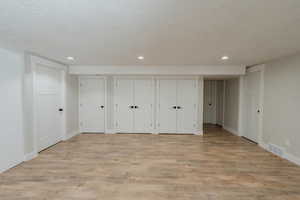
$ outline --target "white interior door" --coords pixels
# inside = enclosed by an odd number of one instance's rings
[[[62,84],[62,72],[64,71],[58,69],[41,65],[37,65],[36,72],[36,109],[36,124],[37,140],[37,144],[38,152],[61,141],[62,137],[62,128],[63,114],[58,110],[63,107],[62,100],[62,95],[63,91]]]
[[[176,110],[177,102],[177,81],[175,80],[159,80],[158,83],[158,102],[157,117],[158,123],[157,125],[159,133],[177,133],[177,114]]]
[[[247,122],[243,125],[245,126],[244,137],[245,137],[255,142],[258,142],[259,129],[259,125],[260,103],[260,71],[255,71],[257,72],[248,72],[245,78],[245,84],[246,88],[245,93],[245,122]]]
[[[180,133],[196,133],[197,129],[197,99],[198,101],[197,94],[198,96],[196,81],[194,80],[178,80],[177,83],[177,106],[178,104],[177,111],[177,132]]]
[[[216,124],[216,81],[212,80],[205,80],[204,83],[204,110],[203,115],[204,123],[215,124]]]
[[[129,79],[116,79],[115,84],[115,90],[114,94],[115,100],[115,126],[116,132],[128,133],[132,133],[134,130],[134,119],[133,114],[135,109],[133,108],[134,104],[134,84],[133,86],[134,81]]]
[[[80,78],[80,124],[81,132],[105,132],[105,80],[102,78]]]
[[[134,112],[134,132],[139,133],[151,133],[153,128],[152,116],[153,104],[153,84],[151,79],[137,79],[135,80],[134,81],[134,103],[135,107]]]

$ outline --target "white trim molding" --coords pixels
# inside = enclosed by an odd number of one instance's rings
[[[235,130],[234,129],[229,127],[223,126],[223,129],[237,136],[240,136],[239,131]]]
[[[294,163],[295,164],[299,165],[300,167],[300,158],[288,153],[286,153],[284,158],[289,161]]]
[[[22,160],[16,160],[13,162],[7,167],[0,169],[0,174],[18,165],[22,163],[24,161]]]
[[[106,129],[105,134],[116,134],[116,131],[113,129]]]
[[[24,155],[24,159],[25,163],[27,161],[29,161],[37,157],[39,155],[35,152],[32,152]]]
[[[203,130],[200,130],[194,133],[194,135],[196,135],[203,136],[204,134]]]
[[[78,130],[76,131],[74,131],[67,134],[66,135],[63,139],[63,141],[66,141],[80,134],[80,131]]]
[[[244,75],[246,71],[246,66],[233,65],[203,66],[188,65],[178,66],[165,65],[159,66],[143,66],[145,65],[137,66],[131,66],[127,65],[123,66],[109,66],[103,65],[95,66],[97,65],[84,66],[74,65],[70,67],[69,74],[95,75],[99,74],[100,75]]]
[[[262,141],[259,144],[260,147],[269,152],[275,155],[280,157],[281,158],[289,161],[295,164],[300,166],[300,158],[291,154],[287,153],[287,152],[284,148],[280,147],[282,150],[283,148],[282,156],[278,155],[271,151],[270,146],[271,145]]]

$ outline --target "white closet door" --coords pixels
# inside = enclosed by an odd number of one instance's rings
[[[134,132],[139,133],[151,133],[152,131],[153,124],[152,119],[152,113],[153,107],[152,109],[153,97],[153,84],[151,79],[148,80],[138,79],[134,81],[134,105],[136,106],[134,110]]]
[[[115,84],[115,95],[114,93],[115,101],[115,126],[116,132],[128,133],[132,133],[133,132],[134,122],[133,113],[135,109],[130,107],[135,105],[134,104],[134,89],[133,85],[134,81],[129,79],[117,79]]]
[[[80,120],[81,132],[105,132],[105,80],[101,78],[81,78],[80,81]]]
[[[196,133],[197,123],[197,96],[196,81],[194,80],[178,80],[177,83],[177,103],[178,107],[177,112],[177,132],[180,133]]]
[[[158,123],[157,125],[159,133],[176,133],[177,131],[177,114],[176,109],[172,108],[177,106],[177,81],[175,80],[159,80],[158,83],[158,110],[157,117]]]
[[[62,135],[62,114],[59,110],[62,106],[62,90],[63,92],[62,83],[62,72],[64,71],[58,69],[41,65],[37,65],[36,72],[36,100],[37,98],[36,106],[36,120],[37,144],[38,152],[53,145],[61,141]]]
[[[259,108],[260,100],[260,71],[256,71],[258,72],[251,72],[247,73],[245,80],[246,90],[246,99],[245,97],[246,105],[245,103],[246,108],[245,115],[246,119],[244,120],[248,123],[245,123],[245,133],[244,137],[245,137],[255,142],[258,142],[259,126],[259,122],[260,106]]]
[[[205,80],[204,83],[204,119],[204,123],[215,124],[216,124],[216,98],[217,94],[216,87],[216,81],[212,80]]]

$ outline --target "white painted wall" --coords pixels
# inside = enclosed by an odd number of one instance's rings
[[[34,156],[34,137],[33,116],[33,76],[31,68],[30,56],[26,54],[25,57],[24,75],[22,76],[24,77],[23,82],[23,120],[24,140],[24,148],[25,158],[27,155],[30,156],[27,159],[32,156]]]
[[[225,97],[224,116],[224,128],[233,133],[238,135],[239,125],[239,97],[240,99],[239,92],[239,79],[231,79],[225,81]]]
[[[72,75],[67,74],[66,77],[66,135],[66,139],[71,137],[79,133],[79,121],[78,123],[79,115],[79,107],[78,103],[79,87],[79,82],[78,76]]]
[[[267,144],[274,144],[285,149],[287,154],[298,158],[298,164],[300,164],[300,137],[299,130],[300,108],[300,55],[298,55],[266,63],[264,82],[265,86],[264,101],[263,134],[263,142]]]
[[[0,102],[0,109],[1,113],[0,118],[0,127],[1,131],[0,136],[0,173],[10,168],[23,161],[24,157],[24,145],[23,132],[22,119],[23,115],[22,100],[22,85],[24,65],[24,55],[19,53],[11,52],[0,48],[0,91],[1,95]]]

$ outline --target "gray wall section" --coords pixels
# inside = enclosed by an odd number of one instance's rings
[[[73,135],[79,133],[79,124],[78,120],[79,112],[79,104],[78,100],[79,90],[79,85],[78,76],[74,75],[71,75],[67,74],[66,77],[66,131],[67,135]]]
[[[236,79],[232,79],[228,80],[225,81],[225,105],[224,110],[225,108],[224,115],[224,127],[228,129],[235,131],[233,132],[238,132],[239,121],[239,80],[237,77]]]
[[[264,106],[263,129],[263,142],[274,144],[285,148],[287,152],[295,156],[300,157],[300,134],[299,130],[300,114],[300,55],[269,62],[266,65],[264,80],[265,85],[264,98]]]
[[[30,57],[30,56],[26,54],[25,57],[24,75],[23,84],[23,120],[24,138],[24,142],[25,154],[28,154],[33,152],[34,151],[34,147],[33,122],[33,76],[31,68]]]

